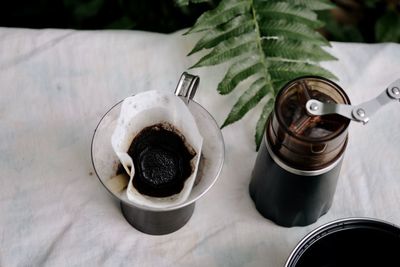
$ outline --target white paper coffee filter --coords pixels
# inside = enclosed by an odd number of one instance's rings
[[[127,190],[127,196],[130,201],[137,204],[154,208],[164,208],[177,205],[183,203],[189,196],[193,186],[197,173],[203,140],[196,123],[190,111],[183,101],[174,94],[153,90],[140,93],[134,96],[126,98],[122,104],[121,111],[116,128],[113,133],[111,142],[113,148],[121,163],[129,175],[130,179]],[[138,192],[132,183],[135,171],[132,158],[127,153],[134,138],[138,133],[146,127],[163,122],[170,123],[184,135],[186,142],[195,150],[196,156],[190,161],[194,169],[191,176],[187,179],[181,192],[172,196],[160,198],[147,196]]]

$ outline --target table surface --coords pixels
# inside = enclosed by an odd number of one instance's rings
[[[173,90],[182,72],[197,60],[199,56],[186,57],[198,36],[184,37],[181,32],[168,35],[130,31],[29,30],[0,28],[0,266],[237,266],[283,266],[289,254],[302,237],[318,226],[336,219],[351,217],[374,217],[400,225],[400,133],[400,108],[398,104],[392,104],[379,111],[366,126],[352,122],[349,130],[350,138],[332,207],[329,212],[312,225],[305,227],[284,228],[276,225],[258,214],[248,194],[248,185],[256,155],[253,138],[260,107],[250,113],[241,121],[222,130],[226,146],[225,164],[217,183],[197,204],[191,220],[177,232],[163,236],[146,235],[132,228],[124,219],[118,205],[103,187],[94,173],[90,157],[90,144],[93,132],[102,115],[118,101],[134,93],[150,89]],[[340,83],[355,104],[376,96],[391,82],[400,76],[400,44],[368,44],[334,43],[329,50],[340,60],[323,64],[340,78]],[[196,98],[221,124],[238,96],[246,87],[246,81],[229,96],[219,96],[215,89],[226,69],[225,65],[214,67],[191,70],[202,78]]]

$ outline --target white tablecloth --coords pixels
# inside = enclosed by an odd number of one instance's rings
[[[223,129],[226,146],[225,165],[217,183],[197,204],[190,222],[175,233],[163,236],[146,235],[132,228],[124,219],[117,204],[99,182],[92,167],[90,156],[90,143],[94,129],[101,117],[113,104],[135,92],[152,89],[173,90],[179,77],[198,57],[186,57],[197,37],[184,37],[179,33],[168,35],[129,31],[91,31],[3,29],[0,30],[0,266],[256,266],[281,267],[297,242],[308,232],[320,225],[336,219],[353,216],[377,217],[400,225],[400,104],[391,104],[376,114],[366,126],[354,123],[350,127],[350,138],[332,208],[315,224],[305,227],[284,228],[276,225],[258,214],[248,194],[248,184],[256,155],[253,138],[259,109],[250,113],[240,122]],[[332,53],[340,60],[324,64],[340,78],[339,84],[346,90],[354,104],[376,96],[391,82],[400,77],[400,44],[382,44],[374,45],[343,43],[333,43]],[[227,66],[218,66],[190,71],[201,76],[201,84],[195,99],[209,110],[221,125],[237,96],[247,88],[245,82],[233,95],[219,96],[215,89]]]

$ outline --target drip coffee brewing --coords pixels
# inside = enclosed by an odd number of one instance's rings
[[[163,106],[167,105],[168,110],[156,116],[153,111],[137,113],[136,118],[141,115],[143,119],[137,120],[135,125],[130,125],[121,115],[126,113],[126,105],[123,109],[122,101],[114,105],[101,119],[95,130],[92,141],[91,153],[94,170],[103,186],[119,201],[122,213],[127,221],[135,228],[145,233],[155,235],[168,234],[177,230],[186,224],[191,217],[195,209],[195,202],[207,193],[216,181],[222,168],[224,157],[224,144],[222,134],[218,125],[208,111],[193,99],[199,82],[199,77],[184,72],[179,81],[174,95],[162,92],[160,94],[145,92],[152,100],[139,101],[136,106],[132,101],[128,108],[138,108],[149,107],[149,101],[154,105],[161,105],[157,102],[164,102]],[[193,172],[184,182],[180,193],[165,197],[156,197],[143,194],[139,195],[146,201],[152,201],[149,205],[140,199],[131,200],[128,186],[132,184],[127,173],[132,174],[138,167],[134,166],[132,158],[129,154],[129,149],[137,136],[136,143],[151,143],[153,140],[145,140],[146,134],[141,133],[153,132],[153,130],[172,137],[176,146],[184,145],[190,153],[190,166]],[[139,168],[144,168],[147,181],[162,191],[176,176],[177,172],[171,172],[168,177],[163,177],[156,167],[177,166],[177,154],[168,152],[170,145],[166,147],[162,144],[154,144],[151,149],[144,149],[138,156],[143,158],[143,165]],[[195,129],[199,130],[198,135],[195,130],[188,135],[184,127],[188,127],[192,131],[190,119],[194,119]],[[185,191],[187,185],[194,176],[195,181],[189,191]],[[110,140],[117,130],[120,137],[111,144]],[[162,158],[153,152],[159,150],[158,145],[163,146]],[[159,116],[166,118],[168,112],[170,120],[151,120]],[[147,99],[145,93],[135,94],[134,97]],[[183,197],[183,192],[188,193],[188,198]],[[168,201],[160,203],[156,201],[163,199]],[[177,196],[186,200],[179,202]],[[183,109],[174,105],[184,105]],[[168,158],[167,166],[165,163],[164,158]],[[127,129],[134,130],[133,132],[125,130]],[[118,157],[115,149],[118,148]],[[124,100],[125,104],[130,98]],[[125,163],[122,167],[121,161]]]
[[[157,91],[147,91],[128,98],[124,100],[117,126],[112,136],[112,145],[117,156],[130,178],[127,190],[127,198],[136,204],[151,207],[167,207],[178,205],[187,199],[192,189],[196,176],[200,159],[203,138],[200,134],[193,116],[184,102],[174,94]]]

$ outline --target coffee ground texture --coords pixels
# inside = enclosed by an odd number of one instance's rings
[[[134,138],[128,152],[133,160],[135,171],[134,177],[132,182],[134,187],[142,194],[154,197],[167,197],[178,193],[183,189],[185,181],[192,174],[193,168],[191,161],[196,153],[185,141],[184,136],[172,125],[168,123],[160,123],[145,128]]]

